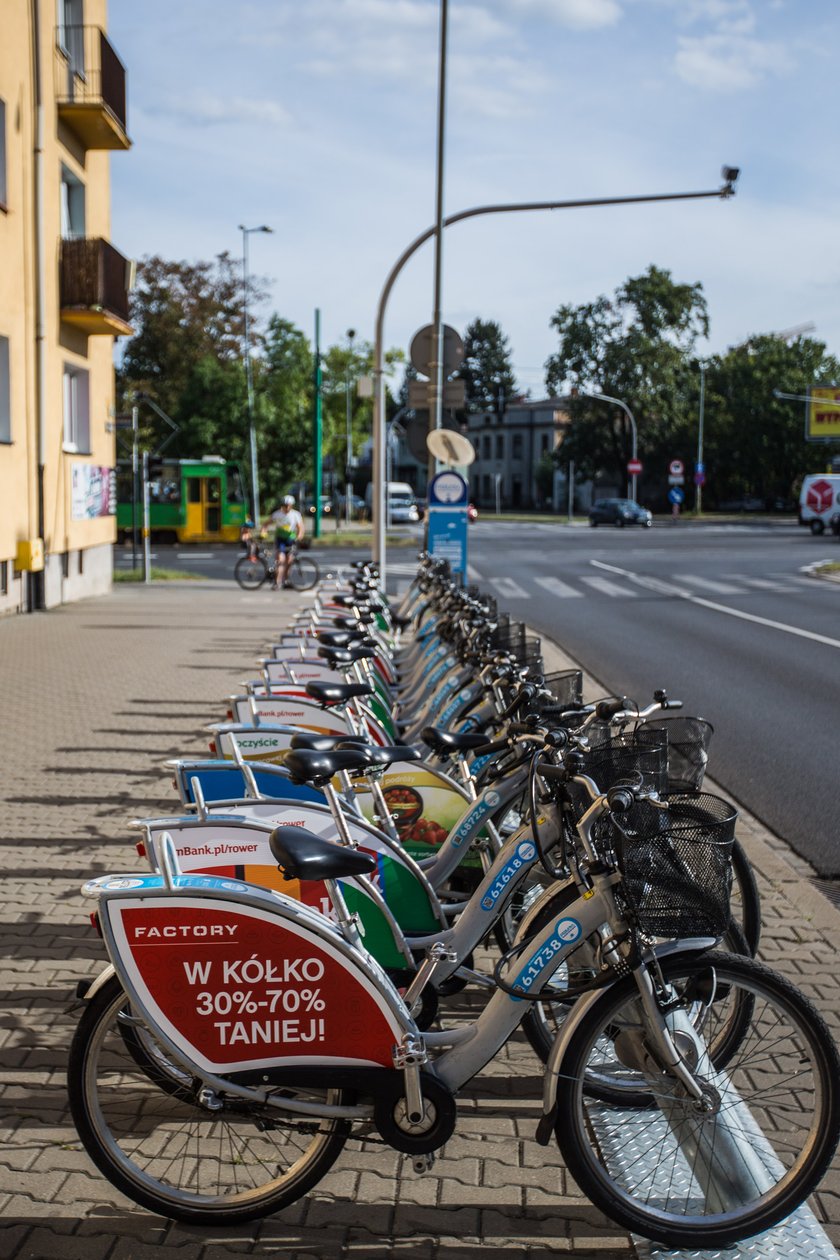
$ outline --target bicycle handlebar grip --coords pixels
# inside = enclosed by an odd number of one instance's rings
[[[661,707],[665,710],[680,709],[683,707],[683,702],[679,700],[666,700]]]
[[[552,780],[562,782],[567,781],[569,773],[565,766],[559,766],[548,763],[543,764],[541,763],[538,768],[538,772],[541,777],[548,781]]]
[[[607,791],[607,803],[612,812],[625,813],[635,804],[635,800],[632,790],[625,787],[617,786]]]
[[[602,720],[608,720],[625,709],[627,702],[627,697],[622,697],[611,700],[602,700],[596,705],[595,710],[598,717]]]
[[[504,751],[508,748],[507,740],[502,740],[488,743],[477,747],[471,750],[475,756],[480,757],[491,755]]]
[[[524,684],[520,689],[512,701],[500,715],[500,719],[504,721],[513,716],[526,700],[533,698],[535,691],[534,687],[530,684]]]

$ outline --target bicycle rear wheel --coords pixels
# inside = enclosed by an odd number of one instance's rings
[[[326,1174],[343,1147],[350,1127],[345,1120],[313,1118],[307,1125],[285,1117],[279,1110],[222,1094],[203,1106],[199,1101],[200,1082],[193,1079],[147,1027],[137,1024],[119,981],[114,977],[90,1000],[73,1039],[68,1068],[68,1091],[74,1123],[90,1157],[108,1181],[137,1203],[165,1216],[193,1224],[237,1224],[268,1215],[298,1200]],[[318,1103],[340,1104],[343,1100],[341,1089],[289,1089],[284,1095]]]
[[[314,587],[319,580],[320,572],[317,564],[311,557],[296,555],[293,559],[288,572],[288,581],[294,589],[301,591]]]
[[[262,586],[268,577],[268,568],[262,556],[254,556],[247,555],[239,558],[235,564],[234,573],[235,579],[242,589],[249,590],[255,590]]]
[[[805,997],[785,979],[748,958],[716,953],[697,958],[672,957],[661,964],[668,990],[667,1019],[678,1046],[704,1091],[703,1105],[693,1102],[670,1072],[655,1064],[646,1049],[647,1023],[633,975],[601,993],[572,1034],[558,1074],[556,1138],[571,1175],[594,1204],[627,1229],[675,1248],[725,1247],[764,1231],[788,1216],[816,1188],[831,1159],[840,1136],[840,1058],[825,1023]],[[587,1096],[586,1083],[590,1065],[600,1068],[606,1052],[615,1061],[621,1060],[654,1105],[635,1112],[602,1104]],[[751,1012],[748,1028],[744,1030],[743,1010]]]

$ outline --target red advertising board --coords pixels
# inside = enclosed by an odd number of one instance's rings
[[[193,1061],[209,1071],[230,1071],[307,1063],[313,1061],[362,1066],[393,1066],[392,1051],[403,1035],[398,1020],[372,982],[336,946],[301,925],[265,909],[206,898],[170,898],[106,902],[122,973],[155,1023]]]

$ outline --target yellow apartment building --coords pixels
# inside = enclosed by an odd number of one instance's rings
[[[132,267],[110,242],[110,154],[131,147],[126,130],[126,74],[106,35],[106,0],[0,0],[0,614],[48,607],[110,589],[115,521],[114,337],[128,334],[128,298]]]

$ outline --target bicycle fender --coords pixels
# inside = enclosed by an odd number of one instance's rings
[[[112,963],[108,963],[104,969],[98,974],[84,993],[82,1000],[87,1002],[94,998],[101,988],[116,974],[115,969]]]
[[[607,985],[582,996],[575,1001],[551,1049],[545,1068],[543,1098],[543,1114],[539,1127],[543,1133],[555,1114],[557,1082],[561,1073],[563,1060],[569,1043],[578,1026],[594,1005],[613,985]],[[694,954],[703,953],[712,948],[717,942],[715,938],[691,938],[685,940],[665,943],[655,947],[656,956],[660,959],[678,954]],[[613,983],[620,983],[620,976]]]

